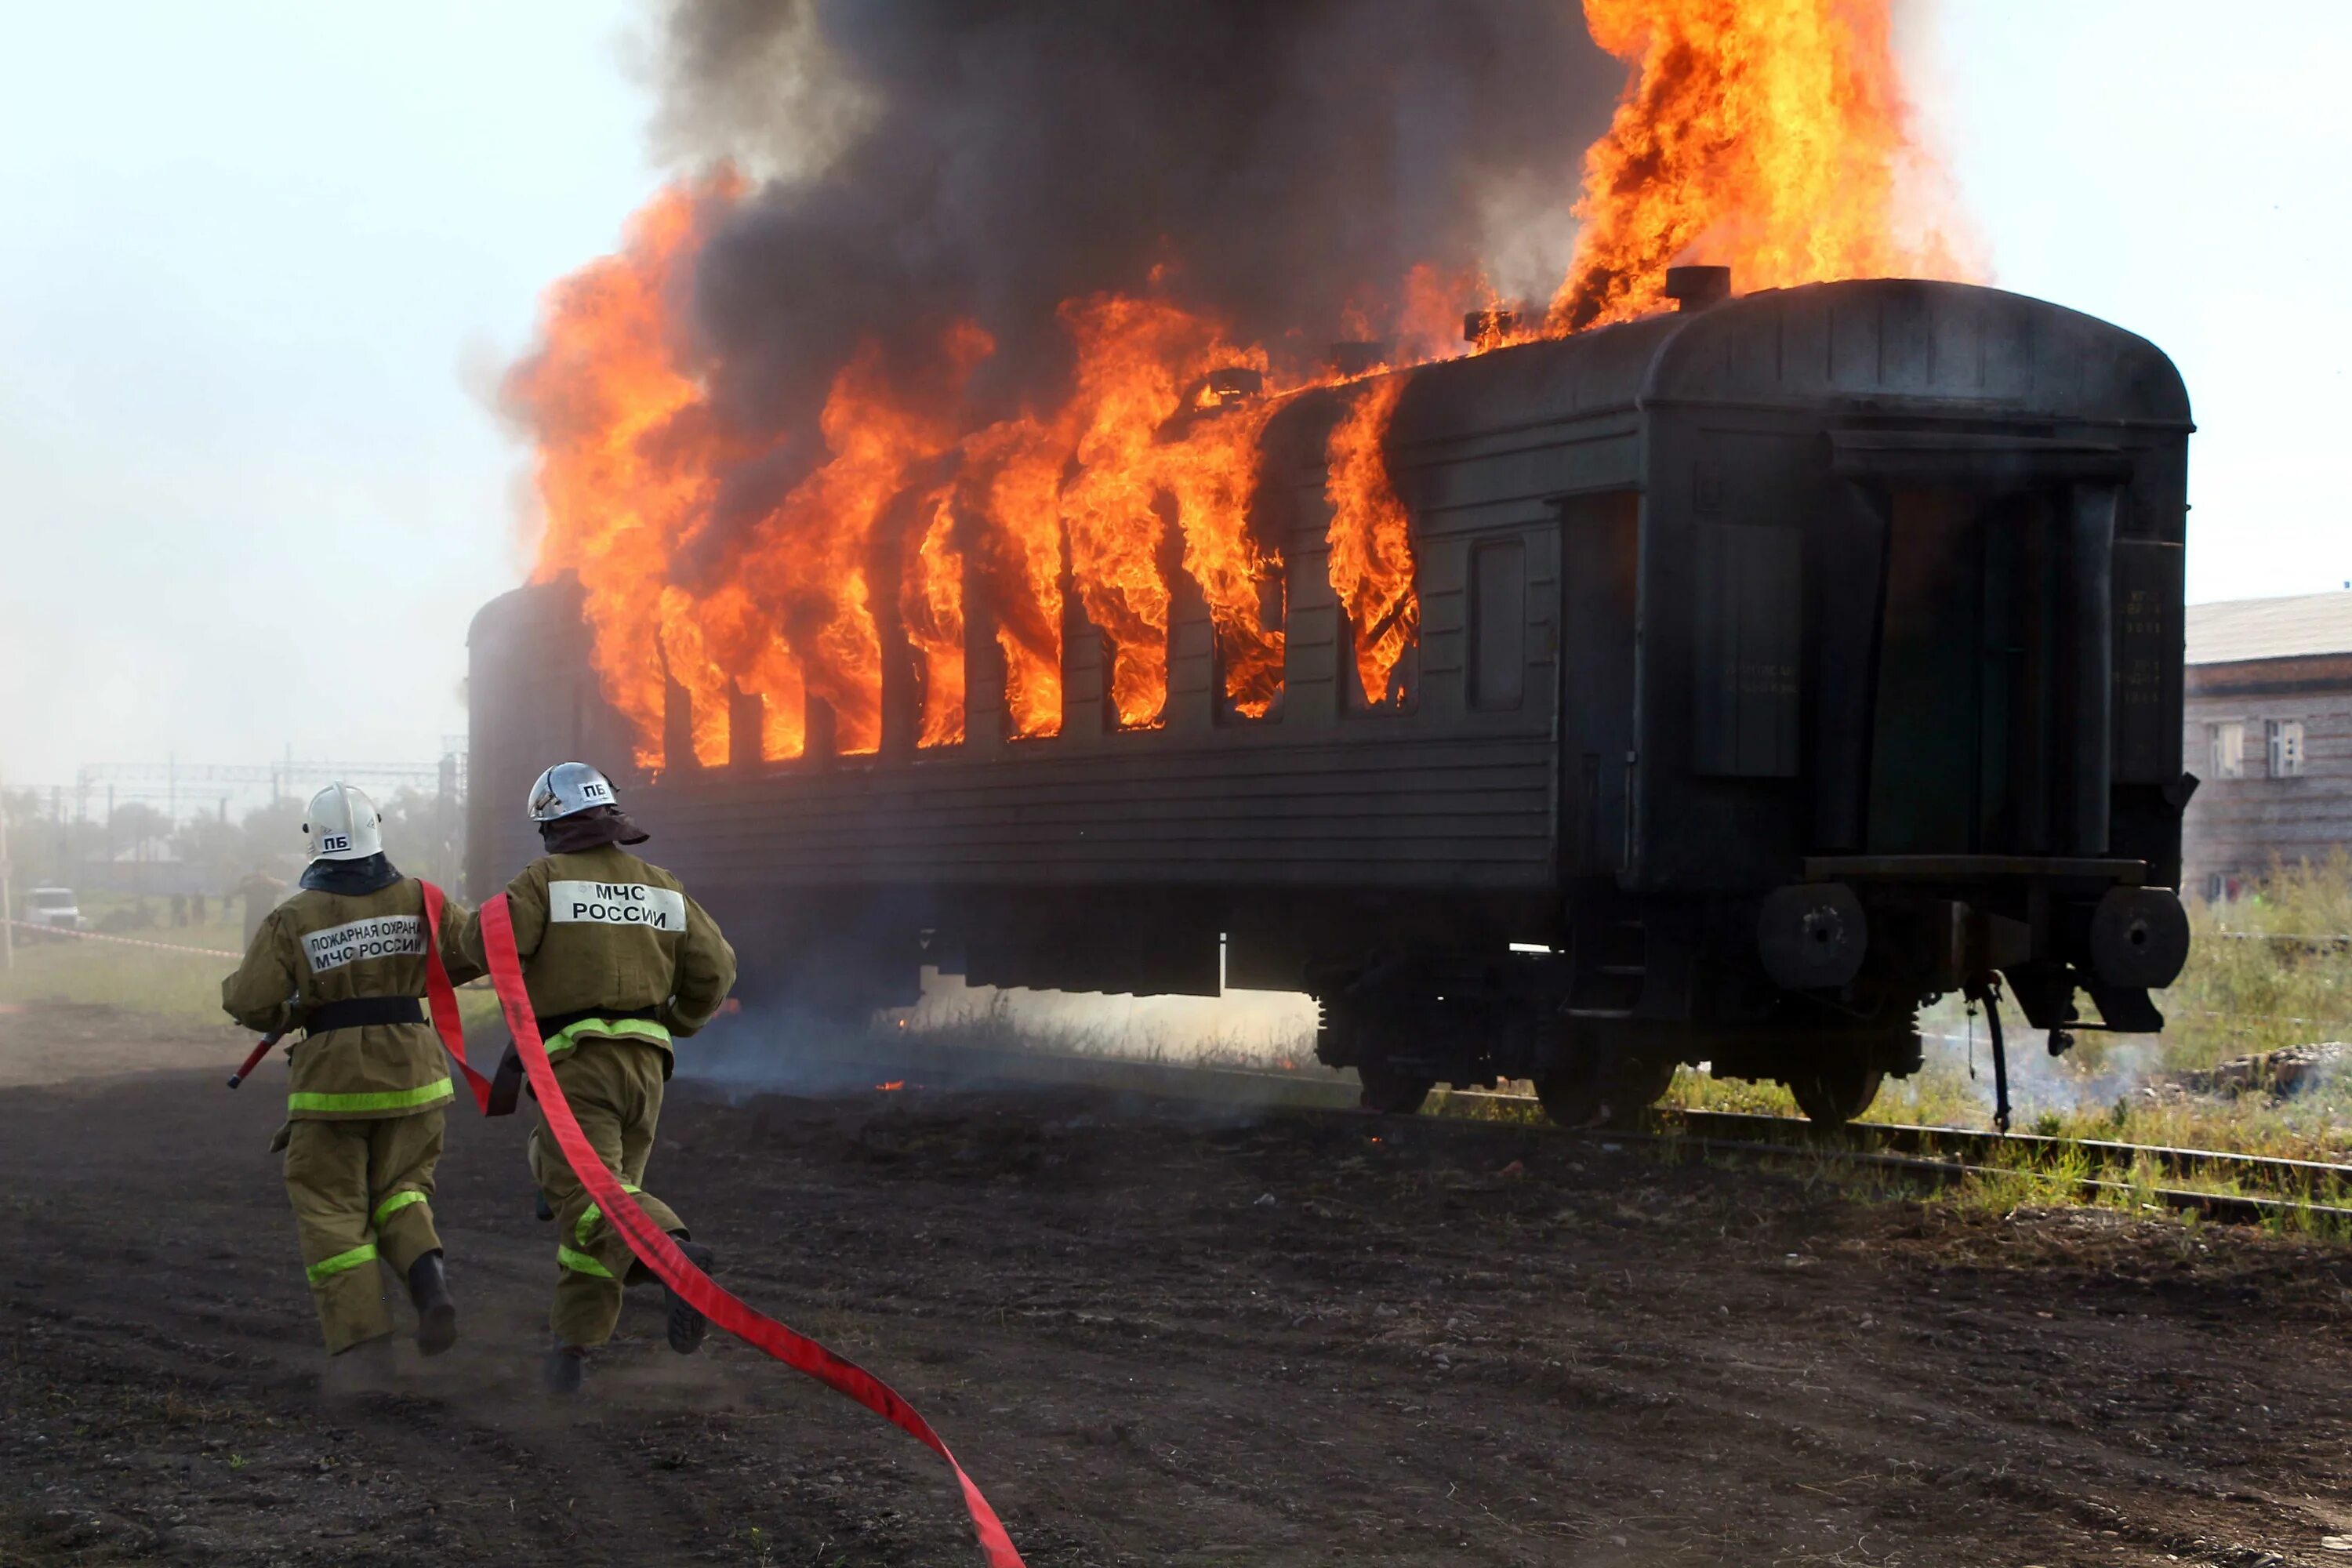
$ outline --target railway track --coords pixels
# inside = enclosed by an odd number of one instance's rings
[[[2352,1165],[2226,1152],[1938,1126],[1859,1122],[1833,1131],[1791,1116],[1659,1108],[1638,1129],[1561,1129],[1546,1121],[1536,1096],[1506,1091],[1437,1090],[1422,1114],[1438,1119],[1518,1120],[1549,1134],[1654,1144],[1705,1154],[1837,1163],[1940,1181],[2031,1175],[2068,1185],[2079,1197],[2116,1197],[2223,1223],[2319,1220],[2352,1228]],[[1130,1058],[932,1044],[904,1037],[877,1042],[874,1056],[811,1058],[794,1063],[792,1087],[824,1093],[865,1089],[1067,1087],[1211,1105],[1374,1117],[1360,1106],[1353,1076],[1203,1067]]]
[[[2032,1174],[2066,1184],[2081,1197],[2111,1195],[2225,1223],[2255,1223],[2294,1217],[2352,1226],[2352,1208],[2340,1205],[2352,1193],[2352,1166],[2119,1142],[1897,1124],[1859,1123],[1828,1131],[1795,1118],[1674,1110],[1661,1118],[1681,1123],[1694,1142],[1713,1151],[1817,1155],[1843,1162],[1953,1179]],[[2155,1172],[2236,1184],[2238,1190],[2165,1185],[2154,1179]],[[2271,1185],[2269,1193],[2242,1191],[2245,1185]]]

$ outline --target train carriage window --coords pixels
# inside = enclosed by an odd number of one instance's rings
[[[1218,725],[1278,722],[1284,703],[1282,644],[1287,629],[1287,586],[1286,574],[1277,570],[1269,573],[1257,584],[1258,626],[1265,636],[1255,637],[1245,628],[1236,628],[1232,640],[1219,635],[1213,643],[1213,678],[1217,697],[1214,716]]]
[[[1404,643],[1387,674],[1385,689],[1376,696],[1368,696],[1359,655],[1367,637],[1342,610],[1340,614],[1344,650],[1339,659],[1339,678],[1345,712],[1350,715],[1403,715],[1417,711],[1421,682],[1421,648],[1417,638]]]
[[[1473,552],[1471,584],[1471,706],[1477,711],[1512,711],[1522,706],[1526,685],[1527,591],[1524,546],[1518,540],[1481,544]]]

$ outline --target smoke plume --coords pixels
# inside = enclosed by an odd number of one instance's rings
[[[1328,387],[1347,409],[1323,450],[1326,571],[1356,645],[1353,674],[1367,706],[1404,701],[1400,660],[1419,626],[1413,542],[1386,451],[1401,389],[1349,384],[1460,353],[1465,309],[1481,310],[1480,350],[1664,310],[1665,268],[1679,258],[1728,263],[1744,289],[1856,276],[1950,274],[1942,246],[1906,236],[1904,195],[1916,158],[1884,0],[675,0],[661,23],[662,145],[685,172],[631,219],[620,253],[589,263],[551,291],[541,347],[509,376],[508,403],[536,433],[546,521],[536,573],[581,582],[605,695],[633,728],[643,769],[1047,738],[1075,722],[1145,731],[1166,723],[1180,591],[1207,613],[1227,717],[1264,720],[1283,701],[1294,527],[1283,523],[1263,438],[1293,395]],[[1095,653],[1071,635],[1099,638],[1106,712],[1063,672]],[[1550,296],[1548,318],[1485,308]]]
[[[686,164],[730,163],[755,182],[702,244],[689,282],[703,379],[721,424],[775,442],[730,475],[714,515],[719,538],[764,513],[824,456],[814,425],[835,374],[868,342],[900,383],[938,376],[938,346],[952,322],[975,321],[995,345],[964,389],[969,418],[984,423],[1053,404],[1066,388],[1072,345],[1057,313],[1066,300],[1151,289],[1285,361],[1311,364],[1331,341],[1391,334],[1412,268],[1468,276],[1499,257],[1527,274],[1494,279],[1508,292],[1549,293],[1568,259],[1567,216],[1583,148],[1606,123],[1623,70],[1593,47],[1571,0],[1204,0],[1183,5],[1073,0],[679,0],[665,18],[663,147]]]

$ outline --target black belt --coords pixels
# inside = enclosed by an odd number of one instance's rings
[[[542,1040],[549,1039],[572,1026],[588,1021],[658,1020],[658,1008],[632,1009],[593,1008],[539,1017],[538,1026]]]
[[[551,1039],[566,1028],[583,1022],[634,1020],[658,1021],[657,1008],[615,1009],[598,1008],[550,1016],[537,1019],[541,1042]],[[500,1115],[512,1111],[518,1091],[532,1092],[523,1084],[524,1069],[516,1047],[510,1040],[493,1082],[493,1102],[485,1114]],[[663,1052],[663,1079],[667,1081],[675,1066],[668,1052]]]
[[[426,1017],[419,998],[412,996],[366,997],[322,1003],[310,1008],[300,1024],[307,1037],[332,1030],[365,1026],[423,1023]]]

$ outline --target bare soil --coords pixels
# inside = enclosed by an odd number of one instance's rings
[[[1993,1213],[1855,1194],[1794,1173],[1664,1162],[1652,1147],[1475,1123],[1220,1114],[1078,1092],[725,1098],[679,1080],[648,1184],[687,1215],[737,1290],[894,1382],[953,1443],[1034,1564],[2340,1563],[2352,1539],[2352,1260],[2337,1247],[2087,1211]],[[393,1392],[328,1387],[273,1157],[282,1068],[226,1093],[244,1037],[101,1012],[35,1008],[0,1016],[0,1065],[79,1053],[101,1074],[0,1091],[0,1563],[948,1564],[978,1562],[944,1468],[874,1417],[731,1342],[681,1359],[659,1344],[658,1292],[635,1300],[582,1405],[555,1406],[536,1390],[553,1237],[533,1219],[517,1121],[454,1115],[439,1205],[466,1339],[447,1358],[403,1361]]]

